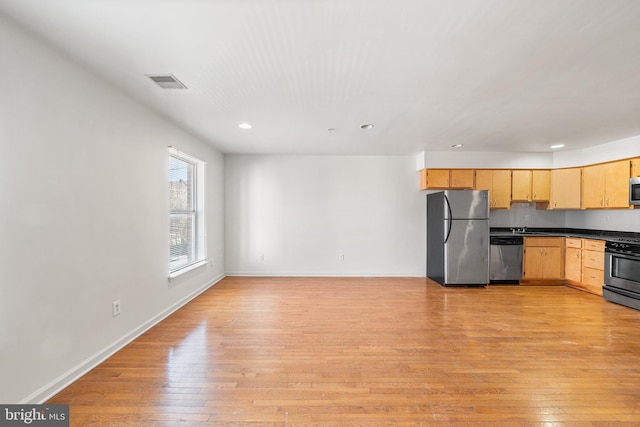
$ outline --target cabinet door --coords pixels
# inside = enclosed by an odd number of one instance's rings
[[[532,201],[536,201],[545,202],[550,200],[550,170],[532,170]]]
[[[604,165],[595,165],[584,167],[582,173],[582,207],[587,209],[598,208],[603,208],[605,205],[604,201],[605,183],[605,169]]]
[[[564,275],[564,271],[563,267],[564,265],[563,252],[561,247],[545,247],[544,250],[543,275],[543,278],[548,279],[563,279]]]
[[[470,189],[474,188],[474,170],[468,169],[452,169],[450,172],[450,187],[453,188]]]
[[[507,209],[510,207],[511,199],[511,170],[494,170],[492,180],[492,188],[494,204],[493,208],[503,209]]]
[[[582,250],[578,248],[572,247],[567,247],[565,257],[565,278],[574,282],[581,282],[582,266]]]
[[[581,168],[569,168],[567,169],[557,169],[551,171],[551,198],[550,209],[579,209],[581,206]]]
[[[479,190],[488,190],[488,196],[489,206],[492,210],[494,206],[493,193],[492,186],[493,188],[493,171],[489,170],[475,170],[475,184],[474,189]]]
[[[631,177],[640,177],[640,158],[635,158],[631,160]]]
[[[528,279],[538,279],[543,278],[544,252],[544,247],[530,246],[532,247],[525,247],[525,251],[523,261],[523,278]]]
[[[475,170],[475,190],[487,190],[491,191],[492,187],[493,177],[493,172],[490,170]]]
[[[523,266],[524,271],[523,276],[524,279],[541,279],[558,280],[563,278],[564,274],[564,238],[550,237],[526,237],[524,243],[525,248]]]
[[[427,188],[432,189],[440,189],[449,187],[449,181],[450,173],[449,169],[427,169],[427,175],[426,180],[427,184]]]
[[[528,170],[512,170],[512,201],[532,201],[532,171]]]
[[[604,164],[605,187],[604,198],[604,204],[606,208],[629,208],[629,189],[630,167],[630,163],[627,159],[626,161],[621,161]]]

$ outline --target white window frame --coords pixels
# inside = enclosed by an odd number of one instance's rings
[[[170,232],[167,240],[169,257],[168,262],[170,280],[196,268],[206,265],[208,262],[206,251],[207,246],[206,242],[207,238],[205,215],[205,193],[204,189],[205,177],[205,169],[206,163],[192,156],[177,150],[173,147],[169,147],[169,151],[167,161],[172,157],[192,165],[194,169],[193,174],[193,187],[192,191],[193,203],[193,211],[191,212],[193,219],[193,243],[194,259],[188,264],[180,266],[172,270],[171,267],[171,237]],[[169,224],[171,214],[182,214],[190,212],[178,211],[168,210]],[[167,178],[167,186],[169,182],[169,178]],[[167,191],[167,196],[169,195],[169,191]]]

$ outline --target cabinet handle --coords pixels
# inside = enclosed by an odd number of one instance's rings
[[[534,193],[533,197],[534,199],[537,198],[537,193]]]
[[[609,206],[609,199],[607,196],[606,201],[606,206]]]
[[[603,205],[603,201],[601,198],[600,200],[600,206],[605,206]]]
[[[580,253],[578,252],[576,252],[576,258],[580,258]]]

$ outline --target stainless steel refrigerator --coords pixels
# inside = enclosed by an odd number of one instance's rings
[[[489,217],[488,190],[446,190],[427,195],[427,276],[443,286],[486,286],[489,282]]]

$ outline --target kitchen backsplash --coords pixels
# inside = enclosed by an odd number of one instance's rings
[[[537,210],[534,203],[513,203],[510,209],[506,210],[490,210],[490,227],[496,227],[565,227],[565,211],[545,211]]]
[[[513,203],[510,210],[492,210],[490,214],[490,227],[563,227],[583,229],[640,232],[640,209],[630,210],[575,211],[555,211],[537,210],[534,203]]]
[[[594,229],[620,231],[640,232],[640,209],[632,210],[613,210],[591,211],[566,211],[566,226],[574,228]]]

